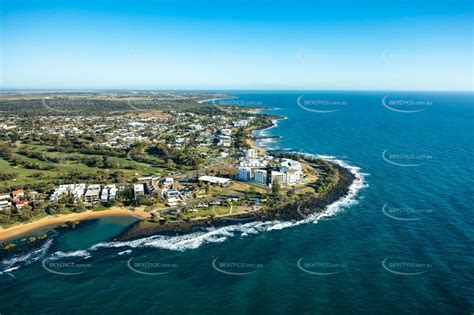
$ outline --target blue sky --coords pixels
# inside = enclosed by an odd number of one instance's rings
[[[100,89],[113,88],[136,89],[301,89],[344,90],[472,90],[473,61],[473,1],[455,0],[343,0],[283,1],[275,0],[167,1],[137,0],[133,1],[69,0],[58,1],[1,0],[1,86],[5,88]]]

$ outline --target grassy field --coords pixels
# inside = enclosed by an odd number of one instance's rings
[[[26,145],[18,145],[13,151],[15,157],[21,161],[34,163],[43,166],[54,166],[56,170],[45,170],[31,169],[27,168],[22,165],[13,166],[7,161],[0,158],[0,170],[4,173],[14,173],[18,175],[13,179],[7,180],[0,180],[0,187],[4,187],[17,186],[29,184],[46,183],[56,179],[60,179],[62,175],[75,171],[87,174],[94,174],[101,170],[107,173],[112,173],[116,171],[122,171],[127,179],[137,175],[147,175],[161,173],[167,174],[168,173],[164,168],[130,160],[126,158],[116,157],[109,157],[110,160],[116,162],[118,167],[111,170],[97,167],[92,167],[77,161],[66,159],[77,158],[88,158],[97,157],[102,158],[102,155],[92,155],[80,153],[50,152],[47,151],[54,147],[36,144],[28,144]],[[46,157],[53,158],[57,157],[61,159],[61,163],[57,163],[45,161],[28,157],[18,153],[21,149],[30,152],[46,153]]]

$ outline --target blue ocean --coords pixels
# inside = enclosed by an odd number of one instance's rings
[[[58,232],[38,247],[0,262],[0,314],[82,314],[86,313],[199,314],[227,313],[232,314],[472,314],[474,310],[474,174],[474,106],[472,93],[370,92],[247,92],[230,92],[235,98],[218,102],[236,105],[263,108],[262,112],[279,116],[274,127],[257,132],[257,136],[280,136],[260,139],[259,144],[269,150],[288,150],[323,157],[349,167],[357,178],[348,196],[329,207],[324,215],[297,222],[236,223],[229,226],[205,230],[182,236],[155,236],[128,242],[113,242],[112,238],[134,221],[128,218],[109,218],[87,222],[66,233]]]

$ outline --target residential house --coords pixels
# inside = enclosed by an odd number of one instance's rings
[[[12,206],[12,204],[10,200],[0,200],[0,211],[2,211],[6,208]]]
[[[25,197],[25,191],[23,190],[16,190],[12,192],[12,197],[13,199],[17,198],[21,198]]]
[[[14,203],[17,210],[18,208],[18,210],[29,204],[29,202],[24,200],[14,199]]]

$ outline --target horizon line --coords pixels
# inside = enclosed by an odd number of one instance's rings
[[[215,91],[220,92],[264,92],[268,91],[275,92],[295,92],[299,91],[306,92],[304,91],[313,92],[445,92],[468,93],[474,93],[474,90],[421,90],[399,89],[327,89],[293,88],[280,89],[272,88],[244,88],[240,89],[236,88],[6,88],[0,87],[0,93],[19,92],[190,92],[194,91],[205,92]]]

